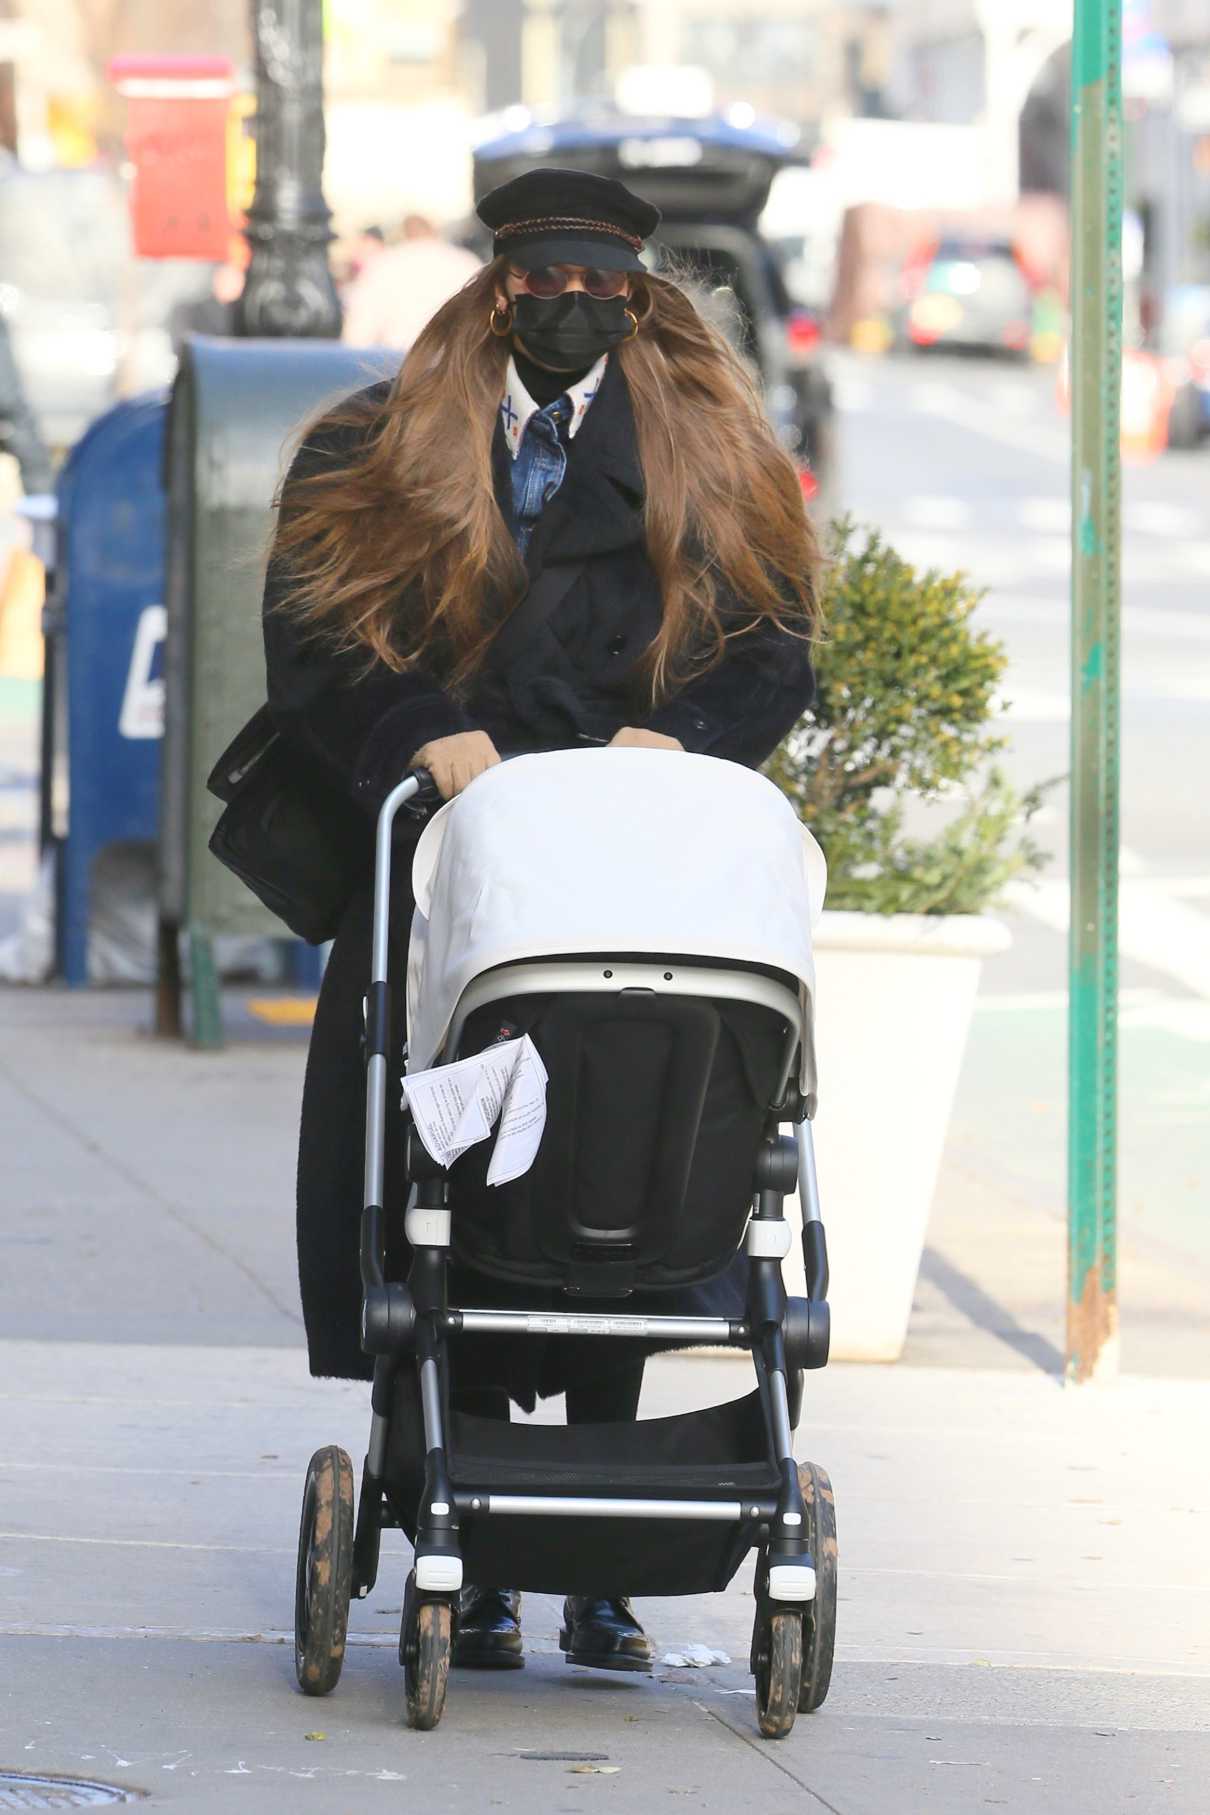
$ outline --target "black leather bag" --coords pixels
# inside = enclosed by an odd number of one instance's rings
[[[302,773],[298,760],[283,743],[266,705],[259,710],[222,754],[207,780],[208,789],[226,804],[209,841],[210,852],[231,871],[297,936],[312,944],[322,944],[333,937],[359,874],[366,868],[371,833],[335,788],[329,789],[310,769]]]
[[[295,935],[314,945],[333,939],[350,895],[369,862],[373,833],[348,800],[309,768],[304,773],[281,739],[266,705],[260,708],[219,758],[207,781],[209,791],[226,804],[209,841],[210,852],[242,881]],[[487,660],[505,669],[553,613],[584,569],[582,563],[545,569],[496,633]]]

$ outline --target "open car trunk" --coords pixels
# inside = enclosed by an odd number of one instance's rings
[[[536,124],[480,146],[475,155],[474,185],[476,201],[494,187],[544,163],[615,178],[662,210],[671,221],[707,220],[754,228],[767,200],[774,175],[784,164],[797,161],[794,148],[770,132],[732,127],[724,121],[657,120],[613,114],[596,119],[545,126]]]

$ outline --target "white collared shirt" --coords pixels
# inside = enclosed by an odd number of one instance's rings
[[[520,451],[525,431],[531,418],[541,407],[531,397],[521,379],[514,359],[510,356],[506,379],[506,388],[500,408],[502,422],[511,456],[515,460]],[[609,357],[607,352],[601,356],[588,373],[560,394],[568,396],[572,404],[572,415],[566,431],[569,440],[575,437],[599,388]]]

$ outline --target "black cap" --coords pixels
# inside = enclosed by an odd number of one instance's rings
[[[494,233],[493,255],[504,256],[524,270],[557,263],[642,271],[641,246],[660,221],[660,211],[627,189],[621,182],[585,171],[539,167],[489,191],[477,207],[478,218]]]

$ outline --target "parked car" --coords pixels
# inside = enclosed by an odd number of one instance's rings
[[[1193,448],[1210,435],[1210,285],[1188,285],[1176,286],[1165,299],[1158,331],[1158,347],[1173,393],[1168,428],[1168,446],[1179,449]]]
[[[926,244],[905,265],[902,276],[902,300],[898,328],[899,341],[920,351],[939,347],[1022,357],[1029,354],[1034,306],[1033,286],[1011,241],[949,237]]]
[[[618,178],[661,209],[663,219],[647,251],[653,271],[674,271],[698,287],[704,308],[759,371],[769,418],[799,466],[805,494],[825,511],[834,482],[833,397],[817,317],[791,300],[777,251],[760,234],[757,224],[776,172],[795,159],[793,127],[737,126],[723,116],[706,119],[647,119],[605,111],[573,120],[542,121],[533,117],[517,129],[481,141],[473,157],[476,201],[490,189],[538,165],[553,164]]]

